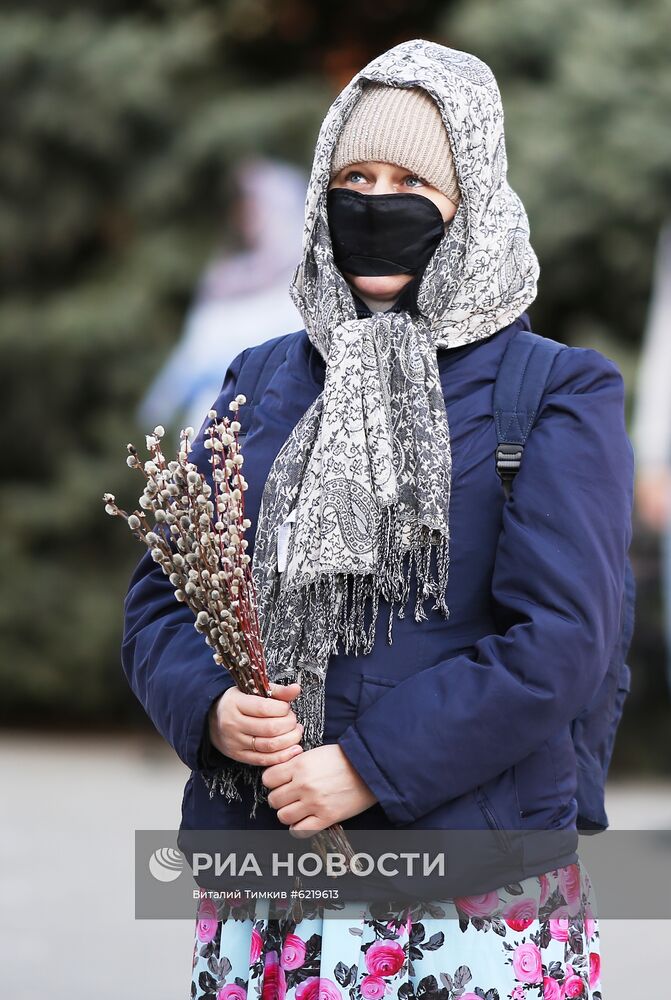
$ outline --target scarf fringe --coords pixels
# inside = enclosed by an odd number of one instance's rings
[[[268,791],[261,781],[261,768],[253,767],[238,761],[234,761],[220,768],[212,776],[200,771],[202,779],[209,791],[210,800],[218,793],[224,796],[227,801],[243,801],[243,796],[239,790],[242,784],[251,786],[252,800],[252,807],[250,813],[250,818],[255,818],[257,806],[261,803],[266,801]]]
[[[325,704],[325,678],[321,667],[342,642],[344,654],[365,655],[372,650],[376,636],[380,596],[390,603],[386,642],[392,646],[394,611],[398,605],[397,616],[403,619],[410,594],[414,566],[417,590],[414,612],[416,622],[428,619],[423,606],[427,598],[433,596],[437,599],[431,608],[448,618],[450,612],[445,599],[449,562],[449,536],[423,525],[415,526],[412,547],[403,552],[400,542],[403,526],[396,516],[396,507],[384,507],[376,535],[380,554],[381,574],[324,574],[304,585],[307,599],[301,602],[304,610],[299,620],[301,635],[291,663],[279,663],[274,651],[273,637],[294,614],[300,584],[279,589],[270,635],[265,637],[270,679],[299,680],[302,692],[292,705],[298,719],[305,726],[301,745],[306,751],[323,743]],[[229,800],[241,801],[240,781],[251,788],[252,806],[250,818],[254,818],[258,805],[267,800],[267,790],[260,780],[261,768],[233,761],[210,777],[202,773],[211,798],[218,792]],[[365,624],[366,606],[370,600],[370,625]],[[432,554],[436,551],[436,575],[432,574]]]

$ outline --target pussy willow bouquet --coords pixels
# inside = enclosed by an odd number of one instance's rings
[[[239,442],[240,424],[235,415],[247,399],[240,393],[229,405],[234,417],[219,419],[216,410],[209,410],[204,445],[209,452],[213,487],[189,458],[193,428],[182,429],[177,459],[167,462],[159,444],[165,429],[159,425],[145,440],[151,458],[143,463],[131,442],[127,446],[127,466],[140,472],[146,481],[137,510],[129,514],[118,506],[113,493],[103,494],[106,513],[124,518],[135,537],[149,548],[152,557],[172,582],[176,599],[191,608],[195,617],[194,626],[212,649],[214,661],[230,672],[238,688],[246,693],[272,698],[261,636],[248,542],[244,537],[252,522],[245,516],[244,492],[249,488],[242,471],[244,461]],[[315,848],[323,859],[328,852],[342,853],[350,863],[354,853],[340,823],[312,836]]]

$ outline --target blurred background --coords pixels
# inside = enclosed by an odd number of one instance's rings
[[[286,290],[300,251],[304,193],[318,127],[332,98],[366,61],[399,41],[420,36],[471,51],[492,65],[504,100],[510,180],[527,208],[541,269],[538,298],[529,310],[534,330],[569,344],[597,348],[620,365],[628,388],[627,414],[639,466],[633,559],[639,591],[631,664],[632,682],[611,765],[611,825],[671,827],[671,656],[671,228],[671,0],[553,0],[390,0],[317,3],[300,0],[88,0],[35,0],[29,4],[5,1],[0,12],[0,165],[0,334],[5,456],[0,492],[2,600],[0,604],[0,768],[9,823],[4,823],[0,897],[11,902],[0,918],[1,974],[17,1000],[34,995],[36,957],[50,969],[54,997],[113,996],[186,996],[192,928],[178,921],[133,922],[132,847],[134,828],[176,827],[186,770],[156,733],[128,687],[119,662],[123,596],[140,551],[135,539],[103,511],[102,493],[113,491],[122,507],[136,506],[138,491],[125,463],[127,441],[140,445],[159,421],[176,441],[181,426],[199,427],[233,357],[247,346],[303,326]],[[631,995],[621,963],[646,928],[615,921],[603,932],[605,997]],[[91,870],[54,874],[54,854],[67,861],[108,851],[106,906],[90,905]],[[28,880],[19,861],[35,850],[48,852]],[[35,923],[33,893],[36,887],[49,924]],[[64,921],[53,921],[54,906],[71,906]]]

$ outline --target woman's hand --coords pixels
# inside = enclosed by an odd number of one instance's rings
[[[304,752],[298,743],[302,737],[304,727],[299,723],[289,703],[297,698],[300,692],[300,684],[281,685],[271,682],[272,697],[243,693],[235,686],[226,690],[211,706],[209,714],[209,733],[211,742],[220,752],[237,761],[264,767],[281,764]]]
[[[357,814],[374,804],[377,799],[351,764],[338,744],[326,744],[302,753],[293,760],[266,768],[262,775],[263,784],[272,790],[268,796],[268,802],[277,812],[278,819],[289,827],[292,832],[304,832],[311,834]]]

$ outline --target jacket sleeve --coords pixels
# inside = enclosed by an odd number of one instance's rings
[[[492,603],[497,633],[479,639],[472,653],[447,658],[388,689],[351,724],[337,742],[377,798],[390,821],[398,825],[413,822],[448,800],[473,790],[521,760],[574,718],[600,687],[619,628],[626,556],[630,544],[633,483],[633,451],[624,426],[624,383],[617,366],[593,349],[570,348],[558,355],[509,500],[505,503],[492,580]]]
[[[124,603],[124,622],[121,655],[122,667],[131,688],[157,729],[188,767],[195,770],[227,759],[209,743],[207,733],[209,709],[215,699],[235,683],[232,677],[222,666],[216,664],[202,634],[195,630],[193,611],[174,597],[174,587],[147,550],[142,556],[131,578]],[[236,384],[245,351],[234,359],[227,371],[220,393],[213,405],[220,417],[230,415],[227,407],[236,394]],[[204,421],[193,443],[190,459],[202,473],[210,477],[209,453],[204,447]]]

